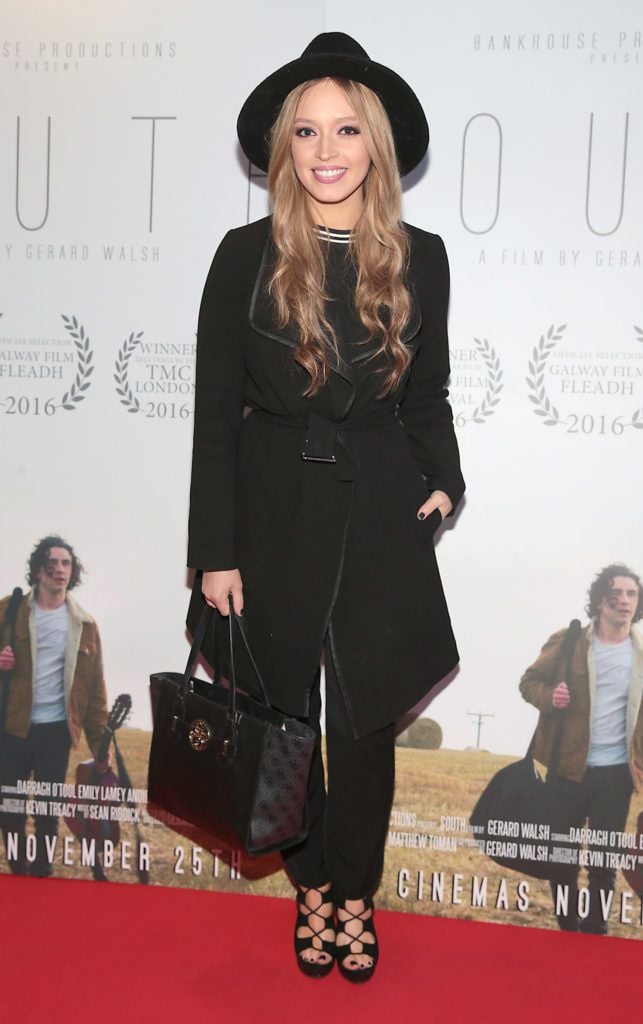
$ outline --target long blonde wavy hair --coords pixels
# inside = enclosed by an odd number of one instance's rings
[[[357,274],[354,302],[359,319],[368,332],[364,344],[381,335],[381,344],[369,359],[384,354],[386,364],[377,370],[384,376],[380,396],[394,390],[410,364],[410,353],[401,339],[411,311],[411,298],[405,282],[409,252],[409,239],[401,221],[401,185],[390,122],[381,102],[372,89],[351,80],[332,79],[344,92],[359,122],[371,163],[364,185],[364,203],[360,218],[352,234],[349,249]],[[309,210],[307,195],[296,174],[291,154],[291,143],[297,107],[304,92],[319,80],[311,80],[293,89],[285,100],[271,132],[268,184],[273,210],[272,233],[277,252],[276,263],[268,285],[280,327],[294,324],[299,339],[293,358],[309,373],[310,381],[304,395],[314,396],[328,379],[330,349],[338,356],[338,341],[326,313],[324,244],[317,234]]]

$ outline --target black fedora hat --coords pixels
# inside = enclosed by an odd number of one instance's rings
[[[243,105],[237,123],[238,136],[244,152],[253,165],[267,172],[269,160],[268,134],[287,95],[298,85],[306,81],[327,77],[348,79],[362,83],[372,89],[382,101],[391,123],[401,176],[408,174],[420,161],[428,148],[429,130],[425,115],[418,98],[406,82],[392,70],[370,59],[365,50],[352,37],[340,32],[326,32],[315,37],[299,58],[288,63],[269,76],[255,88]]]

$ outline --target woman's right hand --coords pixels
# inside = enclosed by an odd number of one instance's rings
[[[237,568],[232,570],[210,571],[204,571],[202,578],[202,591],[207,604],[218,609],[222,615],[227,616],[229,612],[228,595],[232,593],[234,610],[240,616],[243,612],[243,589],[240,572]]]

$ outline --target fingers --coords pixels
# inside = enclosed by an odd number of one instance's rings
[[[15,657],[11,646],[8,645],[0,651],[0,670],[11,670],[15,665]]]
[[[557,709],[561,709],[566,707],[570,704],[571,696],[568,688],[566,682],[563,681],[556,686],[552,694],[552,704]]]
[[[229,613],[229,608],[228,595],[230,591],[227,593],[220,593],[215,596],[205,596],[206,603],[211,607],[219,611],[223,616],[227,616]]]
[[[426,518],[437,508],[439,509],[443,520],[449,513],[453,507],[451,500],[447,494],[440,490],[435,490],[426,501],[419,508],[417,512],[417,518],[421,520]]]
[[[210,607],[219,611],[223,615],[228,615],[228,604],[227,597],[212,597],[204,595],[206,602]]]
[[[243,589],[239,570],[218,571],[204,572],[202,582],[202,590],[205,601],[210,607],[215,608],[224,616],[229,615],[229,595],[232,595],[234,611],[240,615],[243,611]]]

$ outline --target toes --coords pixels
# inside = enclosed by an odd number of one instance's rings
[[[317,951],[310,949],[300,954],[302,960],[308,963],[326,964],[330,962],[331,958],[329,954],[325,951]]]
[[[369,957],[360,959],[359,957],[352,957],[346,960],[345,964],[350,970],[354,970],[356,971],[370,969],[373,965],[373,960]]]

